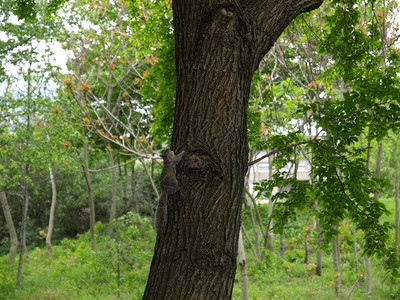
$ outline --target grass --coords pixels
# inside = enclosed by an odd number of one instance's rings
[[[7,266],[7,256],[0,256],[0,299],[103,299],[141,299],[145,287],[154,245],[155,235],[148,219],[131,216],[116,224],[116,231],[120,233],[110,240],[105,236],[106,228],[100,224],[97,225],[97,250],[91,251],[88,233],[73,239],[66,239],[53,248],[54,258],[49,260],[44,247],[38,247],[30,252],[29,259],[24,261],[22,284],[18,290],[15,286],[17,265]],[[305,220],[288,225],[286,244],[288,249],[284,258],[278,255],[278,238],[274,238],[276,242],[274,251],[264,250],[262,262],[257,262],[249,249],[246,249],[249,290],[250,299],[262,300],[267,299],[337,299],[334,290],[334,275],[332,259],[328,248],[323,255],[323,276],[316,276],[314,265],[302,263],[304,256],[303,244],[304,232],[301,228]],[[346,298],[357,279],[351,241],[351,227],[345,221],[341,227],[341,264],[342,298]],[[380,259],[372,258],[372,271],[373,299],[394,299],[398,286],[388,280],[384,281],[385,273]],[[366,299],[365,288],[365,280],[360,280],[352,291],[350,299]],[[241,299],[240,274],[238,269],[235,280],[233,299]],[[310,247],[313,252],[310,258],[311,263],[316,261],[315,234],[310,235]],[[394,199],[383,199],[389,210],[394,211]],[[384,221],[393,223],[394,217],[389,215]],[[362,258],[359,256],[359,264],[362,269]],[[123,262],[122,257],[131,263]],[[132,244],[132,235],[136,238]]]
[[[256,263],[255,261],[250,259],[249,264],[249,270],[258,270],[259,274],[250,274],[249,279],[249,299],[300,299],[337,299],[334,289],[334,274],[332,266],[332,260],[330,255],[326,254],[324,256],[323,272],[322,276],[316,276],[307,265],[300,262],[286,263],[280,267],[274,267],[264,268]],[[390,281],[381,282],[385,276],[384,270],[379,265],[379,260],[375,259],[373,262],[373,267],[372,271],[373,275],[373,299],[395,299],[393,295],[397,289],[397,286],[388,282]],[[342,297],[346,298],[357,278],[353,268],[349,266],[349,263],[342,263],[342,271],[341,275],[342,283]],[[367,299],[365,291],[365,280],[361,280],[351,292],[351,299]],[[240,276],[237,275],[234,291],[234,299],[241,299],[240,282]],[[311,257],[311,261],[315,261],[315,257]]]
[[[394,225],[395,223],[395,214],[394,216],[395,210],[395,202],[394,198],[383,198],[379,200],[385,205],[387,209],[390,213],[388,214],[383,215],[381,219],[382,222],[388,222]]]
[[[139,299],[144,290],[149,266],[140,267],[140,265],[131,267],[120,261],[120,288],[118,288],[118,280],[116,256],[104,249],[91,251],[89,241],[79,242],[79,247],[74,251],[64,245],[54,247],[54,259],[50,260],[44,250],[38,248],[30,253],[29,260],[24,261],[22,284],[19,289],[15,289],[16,265],[7,267],[7,257],[0,257],[0,272],[2,276],[0,283],[0,299],[116,299],[119,293],[121,299]],[[147,252],[149,262],[151,258],[151,251]],[[105,244],[98,244],[99,248]]]
[[[72,252],[64,245],[55,247],[55,258],[51,261],[43,250],[37,249],[31,252],[29,260],[25,261],[22,285],[19,289],[15,289],[16,266],[7,269],[7,256],[0,257],[1,270],[0,299],[117,299],[119,294],[119,299],[140,299],[144,290],[149,265],[140,269],[124,267],[121,273],[121,285],[118,290],[116,271],[113,267],[113,263],[107,263],[101,256],[105,250],[91,251],[88,242],[86,247],[80,247],[79,251]],[[321,277],[315,275],[313,271],[301,262],[288,262],[273,253],[268,258],[279,262],[272,266],[267,262],[257,263],[253,258],[249,257],[248,262],[249,288],[250,299],[336,299],[333,287],[334,274],[330,255],[325,254],[323,273]],[[396,287],[388,282],[382,282],[384,271],[379,265],[379,260],[375,259],[373,263],[373,299],[394,299],[393,294]],[[351,287],[357,278],[349,262],[343,262],[342,267],[342,295],[347,296]],[[351,299],[366,299],[365,290],[365,281],[361,281],[353,291]],[[240,274],[236,275],[233,299],[241,299],[240,280]]]

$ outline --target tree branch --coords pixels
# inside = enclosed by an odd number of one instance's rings
[[[29,35],[24,39],[16,44],[10,45],[7,47],[1,50],[0,51],[0,55],[7,53],[11,51],[16,48],[25,44],[32,39],[36,35],[32,34],[30,35]]]
[[[311,139],[305,141],[297,142],[299,143],[294,143],[277,148],[259,158],[248,163],[248,166],[250,166],[259,162],[268,157],[281,151],[295,147],[301,145],[312,143],[317,141],[320,133],[321,133],[321,131]]]
[[[106,171],[112,169],[118,168],[122,166],[124,166],[133,162],[138,158],[134,158],[134,159],[128,161],[124,163],[118,164],[113,166],[100,169],[89,169],[90,172],[99,172]]]
[[[281,1],[262,0],[256,1],[244,1],[240,5],[245,8],[245,20],[252,20],[248,22],[255,22],[255,28],[257,28],[254,32],[250,33],[253,36],[251,37],[258,45],[254,58],[254,67],[256,68],[261,60],[273,45],[281,34],[290,23],[294,19],[299,15],[317,8],[323,3],[323,0],[303,0]]]

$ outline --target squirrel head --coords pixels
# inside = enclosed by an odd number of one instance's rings
[[[160,155],[164,162],[164,166],[175,166],[181,160],[182,156],[185,151],[182,151],[179,155],[175,155],[174,151],[167,149]]]

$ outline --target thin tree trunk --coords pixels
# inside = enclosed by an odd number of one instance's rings
[[[23,258],[24,250],[28,256],[26,241],[26,222],[28,213],[29,197],[29,189],[28,184],[25,178],[23,185],[24,194],[22,214],[21,229],[21,239],[18,266],[16,284],[18,288],[21,283],[22,276]],[[27,139],[25,142],[26,146],[29,146],[30,138],[30,122],[31,106],[32,88],[30,75],[31,75],[32,62],[31,61],[28,69],[27,80],[27,99],[28,103],[27,106],[27,110],[26,129]],[[28,164],[25,163],[24,175],[28,178],[30,169]],[[32,43],[31,46],[31,55],[33,51]]]
[[[128,187],[128,179],[127,168],[127,164],[124,164],[123,169],[123,173],[120,165],[119,170],[119,181],[121,182],[123,209],[123,214],[127,213],[129,210],[129,206]],[[118,164],[120,164],[120,159],[118,159]]]
[[[309,257],[310,253],[309,255],[308,242],[308,232],[305,233],[304,242],[304,258],[303,262],[304,264],[308,264],[309,262]]]
[[[368,298],[370,298],[372,294],[372,290],[371,271],[371,261],[370,257],[365,256],[364,259],[364,265],[366,280],[366,294]]]
[[[245,187],[245,191],[248,196],[251,200],[257,217],[257,221],[259,225],[262,236],[265,237],[265,232],[264,227],[261,216],[256,200],[253,196],[249,191],[247,187]]]
[[[248,211],[253,229],[256,247],[256,253],[257,261],[259,262],[261,261],[260,246],[260,241],[258,231],[256,225],[255,219],[252,211],[251,204],[252,203],[247,203],[246,198],[245,199],[245,204],[246,208]]]
[[[371,276],[372,278],[371,265],[371,258],[366,256],[364,258],[364,270],[366,278],[366,293],[368,297],[372,297],[372,281]],[[381,164],[383,153],[383,144],[379,142],[378,148],[375,165],[375,178],[379,179],[380,178],[380,174]],[[374,196],[378,201],[379,199],[379,195],[377,191],[374,195]]]
[[[286,247],[284,237],[286,236],[284,235],[285,233],[283,228],[281,235],[280,233],[280,237],[279,242],[280,240],[279,248],[279,252],[281,257],[283,258],[285,255],[286,251]]]
[[[26,223],[28,211],[29,199],[29,191],[27,182],[25,181],[23,186],[24,186],[23,208],[22,218],[21,225],[21,239],[19,257],[17,273],[17,278],[16,283],[17,287],[19,287],[21,283],[22,277],[22,271],[24,256],[24,252],[28,255],[26,243]],[[29,168],[27,164],[25,167],[25,173],[27,177],[29,174]]]
[[[315,227],[316,226],[316,222],[314,222],[307,230],[305,233],[304,244],[305,255],[303,263],[308,264],[309,262],[309,258],[310,252],[308,246],[308,238],[310,235],[312,231]]]
[[[316,218],[316,222],[317,238],[317,246],[316,263],[316,275],[318,276],[322,276],[322,252],[323,254],[322,245],[322,238],[321,229],[320,225],[319,218]]]
[[[322,245],[322,236],[320,222],[319,218],[317,217],[315,221],[317,234],[317,249],[316,263],[317,267],[316,268],[316,275],[318,276],[322,276],[322,252],[323,254]],[[316,200],[314,203],[315,210],[318,211],[318,203]]]
[[[139,160],[143,166],[144,169],[149,179],[153,190],[156,195],[156,197],[158,200],[159,202],[160,196],[158,190],[154,181],[153,170],[149,171],[148,168],[143,160],[139,158]],[[151,214],[152,219],[153,217],[153,223],[155,227],[156,225],[156,220],[155,215],[153,209],[154,209],[153,204],[152,202],[149,202],[149,206]]]
[[[132,161],[131,174],[131,200],[133,211],[135,211],[137,214],[138,212],[138,204],[136,194],[136,182],[135,171],[135,167],[136,161],[134,161],[133,163]]]
[[[355,267],[355,271],[357,275],[358,278],[359,276],[359,268],[358,257],[357,240],[356,235],[357,229],[357,225],[355,222],[353,225],[353,245],[354,257]]]
[[[8,203],[7,199],[6,194],[4,191],[0,191],[0,199],[2,207],[3,212],[6,220],[6,224],[9,232],[10,240],[10,249],[8,259],[8,264],[13,264],[15,263],[15,259],[18,248],[19,242],[18,244],[18,239],[16,231]]]
[[[272,200],[271,197],[268,200],[268,220],[267,235],[265,243],[266,249],[272,250],[273,248],[273,240],[274,234],[272,229],[273,225],[272,212],[273,214],[274,205]],[[268,157],[269,171],[268,176],[268,180],[272,180],[273,165],[272,167],[273,161],[273,157],[272,155]]]
[[[50,182],[51,183],[52,197],[50,211],[49,220],[48,231],[46,237],[46,247],[49,258],[53,258],[52,244],[51,241],[53,229],[55,212],[57,197],[56,187],[54,175],[51,166],[49,166]]]
[[[250,246],[250,248],[255,258],[257,258],[257,255],[255,247],[252,242],[247,232],[247,231],[243,225],[242,223],[241,227],[241,231],[242,230]]]
[[[159,194],[158,190],[154,181],[154,177],[152,173],[152,172],[149,171],[148,168],[143,160],[144,159],[139,159],[139,160],[142,164],[145,171],[148,176],[149,179],[153,190],[156,195],[157,200],[158,199],[160,198],[160,194]]]
[[[248,284],[247,269],[245,253],[243,239],[241,230],[239,233],[238,250],[238,262],[240,270],[241,278],[241,287],[242,293],[241,298],[242,300],[246,300],[249,298],[248,291]]]
[[[108,152],[109,159],[110,163],[111,179],[111,204],[109,221],[108,230],[108,235],[110,236],[112,235],[113,227],[113,222],[116,217],[117,203],[117,189],[116,172],[114,162],[113,151],[110,149]]]
[[[283,226],[280,236],[279,252],[281,257],[283,258],[284,257],[286,252],[285,237],[285,229]],[[283,213],[285,214],[287,212],[287,208],[285,207],[284,206]]]
[[[400,260],[400,224],[399,220],[400,208],[399,198],[400,178],[400,172],[399,175],[397,177],[395,184],[395,243],[397,254],[397,259]]]
[[[95,232],[95,211],[94,200],[91,182],[91,177],[88,165],[89,164],[88,153],[88,144],[85,140],[83,143],[82,156],[81,163],[84,177],[86,184],[88,196],[89,208],[89,215],[90,231],[91,245],[91,249],[94,250],[96,249]],[[83,134],[86,138],[86,131],[85,127],[81,127],[83,128]]]
[[[340,252],[339,237],[335,236],[332,241],[332,253],[334,272],[334,284],[336,297],[339,299],[341,295],[341,283],[340,262]]]

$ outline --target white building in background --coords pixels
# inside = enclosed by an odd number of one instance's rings
[[[265,179],[270,178],[269,171],[270,173],[269,161],[267,157],[265,159],[251,166],[249,170],[249,192],[254,195],[253,187],[255,182],[259,182]],[[297,179],[303,181],[310,181],[310,176],[311,166],[308,161],[304,159],[300,159],[298,163],[297,170]],[[294,177],[295,170],[295,166],[291,164],[286,165],[282,170],[283,171],[289,172],[289,177]],[[255,160],[267,154],[267,151],[261,151],[252,159]],[[274,187],[274,193],[278,192],[278,187]],[[261,199],[261,203],[262,202],[267,199]],[[274,172],[274,168],[271,175],[271,177]]]

